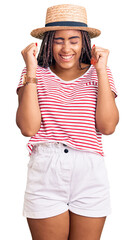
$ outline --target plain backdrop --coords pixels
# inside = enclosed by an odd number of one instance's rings
[[[0,138],[1,142],[0,147],[0,221],[1,235],[3,240],[13,239],[16,240],[30,240],[31,238],[26,220],[22,215],[23,200],[26,181],[28,157],[28,153],[26,145],[29,139],[21,135],[20,131],[17,127],[15,121],[16,110],[18,105],[18,99],[16,94],[16,90],[20,77],[21,71],[25,65],[20,51],[33,42],[37,42],[40,47],[41,41],[30,36],[30,32],[34,29],[39,27],[43,27],[45,23],[46,8],[53,5],[68,3],[73,3],[86,7],[88,16],[88,26],[100,29],[102,33],[100,37],[92,39],[92,44],[106,48],[110,50],[108,65],[111,68],[118,93],[118,97],[116,101],[120,114],[120,121],[114,134],[109,136],[103,136],[103,140],[106,164],[110,183],[111,192],[112,214],[108,216],[102,236],[102,240],[120,240],[135,239],[135,223],[134,219],[135,211],[135,173],[134,138],[135,132],[134,128],[135,118],[134,108],[135,100],[135,81],[134,66],[135,62],[134,58],[135,52],[134,41],[135,43],[134,26],[135,19],[134,14],[134,2],[130,0],[127,1],[117,0],[110,1],[106,0],[98,0],[94,1],[82,0],[67,1],[61,0],[37,1],[31,0],[15,1],[4,1],[1,6],[0,11],[0,42],[0,70],[0,127],[1,125]]]

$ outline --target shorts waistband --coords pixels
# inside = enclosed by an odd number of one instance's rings
[[[88,155],[92,155],[96,158],[100,158],[103,159],[104,157],[99,154],[93,152],[87,151],[83,151],[73,148],[72,147],[67,145],[66,143],[62,142],[40,142],[42,143],[38,143],[34,144],[32,152],[33,153],[41,154],[46,152],[47,153],[55,153],[59,152],[63,153],[74,154],[81,155],[79,154],[86,155],[84,154]]]
[[[33,146],[33,148],[32,152],[45,152],[43,151],[50,152],[56,152],[64,149],[67,148],[71,150],[76,150],[71,148],[72,147],[67,146],[67,144],[60,142],[44,142],[42,143],[38,143]]]

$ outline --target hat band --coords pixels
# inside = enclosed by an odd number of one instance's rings
[[[44,26],[46,27],[55,26],[67,26],[82,27],[87,27],[87,24],[86,24],[82,22],[67,21],[60,21],[58,22],[54,22],[48,23]]]

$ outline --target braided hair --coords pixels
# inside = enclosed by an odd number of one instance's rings
[[[55,64],[55,61],[53,57],[53,41],[55,33],[55,31],[47,31],[49,32],[45,32],[41,45],[39,53],[37,58],[38,62],[38,65],[42,67],[46,68],[53,64]],[[91,65],[91,39],[88,33],[89,32],[83,31],[81,29],[82,39],[82,49],[79,61],[80,70],[81,68],[82,70],[81,63],[83,63]]]

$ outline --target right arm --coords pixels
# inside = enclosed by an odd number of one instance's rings
[[[29,83],[29,84],[22,87],[18,90],[18,95],[19,105],[17,111],[16,118],[16,122],[21,131],[24,136],[26,136],[30,137],[36,134],[40,128],[41,122],[41,115],[38,100],[37,91],[37,87],[35,83]],[[33,44],[35,43],[31,44],[27,47],[21,52],[23,56],[26,65],[27,73],[26,71],[27,76],[31,77],[36,78],[37,61],[36,56],[37,48],[35,44]]]

